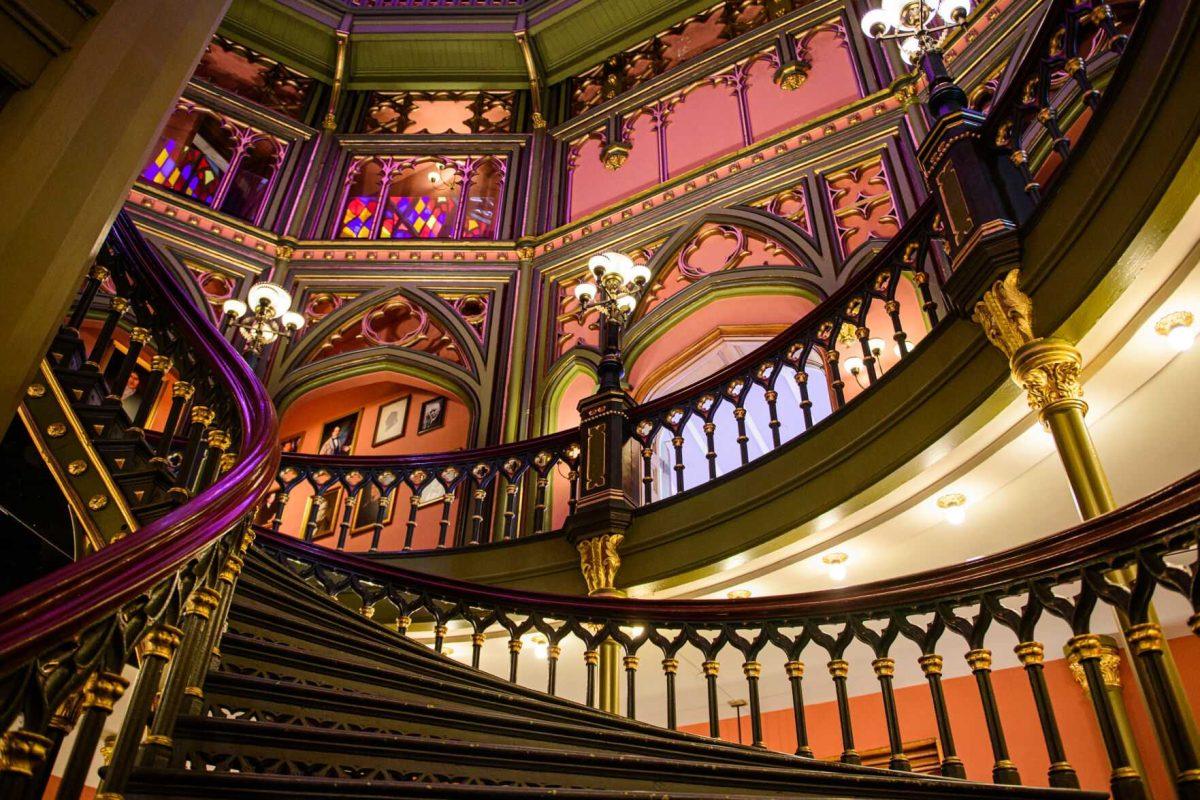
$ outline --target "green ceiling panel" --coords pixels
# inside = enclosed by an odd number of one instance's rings
[[[327,82],[331,82],[336,61],[336,38],[332,29],[309,17],[293,11],[274,0],[233,0],[219,29],[220,33],[261,53]]]
[[[469,39],[430,34],[412,35],[367,34],[351,36],[350,49],[350,88],[359,88],[525,88],[528,84],[527,73],[515,37],[504,34],[477,34]]]

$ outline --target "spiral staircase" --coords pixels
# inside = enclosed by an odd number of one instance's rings
[[[5,722],[0,797],[75,799],[100,775],[98,798],[330,797],[827,798],[1088,798],[1067,758],[1076,732],[1061,727],[1035,635],[1042,618],[1065,622],[1083,674],[1096,687],[1104,681],[1091,618],[1097,608],[1112,609],[1131,630],[1154,624],[1149,598],[1158,590],[1179,597],[1200,620],[1197,532],[1200,527],[1200,478],[1194,477],[1050,538],[963,565],[846,590],[739,601],[657,601],[567,596],[437,577],[438,564],[460,557],[470,578],[494,573],[494,550],[389,558],[348,555],[281,534],[266,497],[281,486],[275,414],[265,389],[122,214],[27,393],[22,411],[93,530],[73,562],[4,596],[0,628],[0,714]],[[1115,257],[1147,225],[1200,130],[1200,105],[1188,81],[1199,66],[1195,2],[1147,3],[1088,125],[1021,226],[1021,246],[1033,263],[1031,293],[1055,328],[1105,279]],[[799,441],[692,495],[640,511],[634,529],[646,532],[632,556],[638,578],[661,577],[663,553],[679,555],[679,571],[719,559],[723,520],[688,532],[664,519],[700,516],[750,477],[786,471]],[[947,324],[905,365],[814,435],[829,436],[845,417],[891,393],[929,388],[935,370],[962,369],[984,389],[1004,379],[947,286],[941,300]],[[162,431],[125,412],[98,368],[118,325],[131,326],[176,372]],[[990,783],[965,780],[942,684],[942,637],[965,641],[994,764]],[[914,772],[900,730],[893,677],[897,641],[917,645],[939,732],[935,775]],[[778,358],[902,257],[907,243],[925,244],[936,234],[931,203],[855,283],[752,358],[688,392],[698,398],[766,358]],[[863,766],[849,709],[846,653],[853,641],[871,648],[888,739],[885,767]],[[1038,718],[1007,732],[997,710],[989,647],[997,628],[1016,634]],[[805,731],[804,662],[826,658],[837,695],[842,754],[815,759]],[[763,748],[759,682],[769,654],[785,664],[796,723],[795,755]],[[1152,797],[1122,741],[1111,697],[1090,694],[1117,798]],[[685,645],[702,652],[710,737],[676,730],[677,656]],[[1170,673],[1153,641],[1136,653],[1154,718],[1177,733],[1195,725],[1187,705],[1169,691]],[[720,740],[716,686],[721,660],[740,666],[750,701],[751,745]],[[668,725],[639,722],[634,702],[641,661],[661,663]],[[1006,744],[1015,735],[1044,741],[1051,788],[1023,786]],[[601,664],[624,667],[628,704],[623,717],[595,707]],[[546,641],[546,692],[520,685],[522,644],[535,632]],[[1179,797],[1197,797],[1200,759],[1180,735],[1171,780]],[[498,465],[546,451],[567,460],[570,435],[473,456]],[[539,519],[532,538],[502,544],[527,565],[564,542]],[[568,589],[560,555],[548,555],[543,568],[525,568],[524,583]],[[507,641],[509,680],[478,669],[487,639]],[[573,665],[585,702],[558,697],[566,651],[583,656]],[[1029,46],[1027,70],[1044,69],[1056,30],[1048,27]],[[464,461],[449,454],[405,465],[404,481]],[[94,774],[105,726],[123,696],[120,729]],[[778,491],[747,513],[769,519],[788,498]],[[107,333],[85,342],[79,326],[87,315],[104,320]],[[444,654],[450,640],[471,643],[471,665]],[[681,399],[642,410],[655,420]],[[292,456],[287,462],[309,475],[318,466]],[[60,751],[68,755],[62,775],[50,774]],[[770,542],[767,523],[748,547]],[[132,345],[121,357],[129,366],[139,355]],[[1055,2],[1051,14],[1076,8]]]

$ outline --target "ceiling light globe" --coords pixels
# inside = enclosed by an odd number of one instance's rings
[[[573,292],[577,301],[585,305],[595,296],[597,290],[595,285],[589,282],[582,282],[575,286]]]
[[[629,314],[636,308],[636,299],[631,295],[623,295],[616,300],[618,308],[624,313]]]
[[[629,257],[623,254],[615,252],[604,253],[608,263],[604,274],[618,276],[623,284],[631,282],[632,278],[633,262]]]
[[[903,60],[910,65],[914,65],[920,58],[922,54],[922,48],[919,40],[915,37],[910,37],[903,40],[900,45],[900,53]]]
[[[864,362],[862,358],[857,356],[850,356],[844,360],[845,367],[853,374],[856,374],[861,371],[864,365]]]
[[[847,576],[847,569],[845,563],[836,563],[830,565],[828,569],[828,575],[833,581],[840,582],[845,580]]]
[[[289,311],[280,316],[280,323],[287,329],[294,331],[298,330],[304,327],[306,323],[306,318],[300,313],[293,311]]]
[[[1196,338],[1196,330],[1192,327],[1180,325],[1171,328],[1166,335],[1166,340],[1169,347],[1177,352],[1183,352],[1191,348]]]
[[[883,9],[874,9],[864,14],[860,21],[860,25],[862,30],[865,35],[871,38],[876,38],[887,33],[892,26],[890,15]]]
[[[650,270],[645,264],[636,264],[632,266],[630,273],[632,283],[637,286],[642,286],[648,283],[652,275]]]
[[[231,298],[224,301],[222,308],[224,313],[232,317],[237,318],[244,316],[247,310],[247,306],[245,302],[235,298]]]
[[[598,254],[590,258],[588,264],[589,270],[598,278],[603,276],[609,269],[609,261],[608,254]]]
[[[886,345],[885,340],[878,338],[870,338],[868,341],[868,347],[873,354],[878,355],[882,352]]]
[[[250,306],[257,309],[265,304],[272,310],[274,317],[279,317],[291,308],[291,296],[284,288],[276,284],[268,282],[263,282],[253,285],[247,294]]]
[[[943,0],[938,9],[939,16],[945,21],[960,24],[966,21],[971,9],[971,5],[970,0]]]

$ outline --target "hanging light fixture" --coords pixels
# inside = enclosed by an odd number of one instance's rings
[[[619,252],[609,252],[591,257],[588,267],[596,283],[586,279],[574,287],[574,295],[580,305],[580,316],[594,310],[618,325],[624,324],[636,307],[637,299],[643,291],[651,276],[650,270],[644,265],[634,264],[631,258]]]
[[[1197,336],[1197,332],[1194,326],[1195,318],[1191,312],[1184,310],[1170,313],[1159,319],[1155,324],[1155,331],[1166,339],[1167,345],[1178,352],[1184,352],[1192,346]]]
[[[924,54],[938,50],[945,32],[965,25],[971,9],[971,0],[944,0],[940,4],[935,0],[884,0],[882,7],[868,11],[861,19],[861,29],[869,37],[884,40],[898,40],[902,58],[908,65],[915,65]]]
[[[282,287],[269,281],[253,284],[247,295],[248,303],[232,298],[225,301],[222,308],[228,320],[246,342],[246,351],[255,358],[261,353],[264,347],[274,342],[281,336],[287,338],[303,327],[306,321],[303,315],[291,310],[292,296]]]
[[[846,563],[849,557],[845,552],[830,552],[821,557],[822,563],[826,565],[827,573],[830,579],[839,582],[844,580],[847,576],[847,570]]]

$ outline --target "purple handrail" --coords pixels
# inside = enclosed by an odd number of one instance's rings
[[[66,566],[0,598],[4,614],[0,624],[0,662],[6,669],[27,661],[107,615],[180,568],[190,558],[224,534],[251,512],[271,485],[278,463],[277,422],[270,396],[240,355],[187,300],[188,292],[148,246],[124,211],[118,216],[111,233],[140,283],[149,287],[157,312],[167,315],[229,393],[240,425],[239,462],[207,489],[178,508],[97,553]]]

